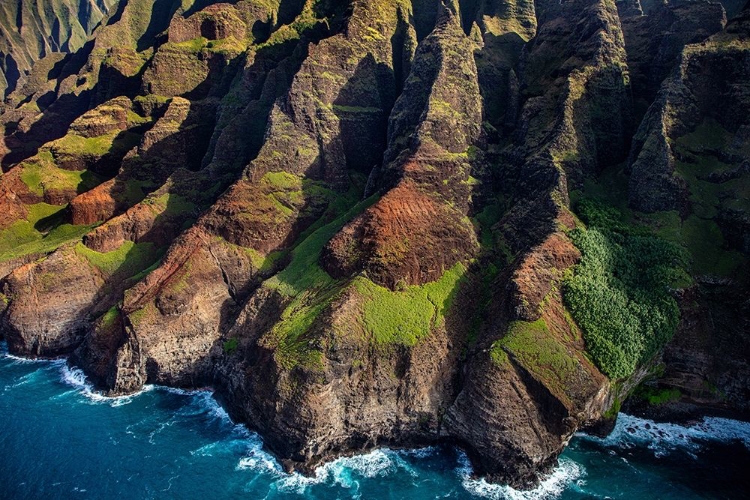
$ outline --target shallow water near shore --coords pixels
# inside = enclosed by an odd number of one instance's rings
[[[223,499],[228,498],[269,499],[303,498],[316,499],[436,499],[440,498],[541,499],[547,498],[574,499],[604,498],[655,499],[744,498],[750,488],[750,423],[710,417],[690,426],[657,423],[621,414],[615,431],[604,440],[580,434],[574,437],[553,473],[533,491],[520,491],[471,478],[471,468],[464,453],[448,448],[429,448],[408,451],[378,450],[364,455],[340,459],[321,467],[314,478],[285,474],[272,456],[263,451],[261,438],[243,426],[234,424],[208,391],[183,391],[150,386],[137,395],[119,398],[104,398],[92,391],[81,371],[68,368],[64,361],[31,361],[11,357],[0,343],[0,416],[4,425],[0,434],[0,499],[133,498]]]

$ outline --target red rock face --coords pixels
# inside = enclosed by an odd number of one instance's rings
[[[424,284],[437,279],[448,269],[474,252],[476,247],[474,232],[470,228],[456,221],[461,215],[420,191],[415,184],[405,180],[381,198],[375,205],[349,224],[328,243],[323,259],[324,267],[334,276],[349,276],[364,269],[373,281],[393,289],[399,286]]]
[[[0,215],[0,228],[7,228],[15,222],[19,220],[23,220],[27,215],[27,209],[25,205],[40,201],[39,197],[30,192],[19,176],[20,172],[16,171],[4,175],[0,183]]]
[[[0,255],[0,332],[14,353],[32,356],[69,355],[108,394],[130,393],[149,383],[189,387],[212,385],[222,393],[235,416],[254,425],[287,469],[306,471],[337,456],[382,445],[406,446],[450,442],[467,450],[478,472],[493,480],[528,486],[551,466],[575,430],[601,424],[648,369],[612,384],[589,359],[583,334],[566,309],[561,285],[582,256],[568,234],[581,224],[571,203],[604,173],[610,184],[596,195],[621,207],[618,182],[629,184],[630,205],[647,211],[668,208],[710,220],[739,276],[747,267],[747,209],[737,194],[746,188],[747,118],[747,14],[727,24],[719,4],[668,5],[642,17],[640,5],[593,0],[516,2],[438,0],[319,2],[214,2],[199,11],[155,10],[146,24],[138,16],[149,0],[129,0],[120,17],[98,29],[89,46],[66,59],[43,60],[7,102],[0,120],[5,128],[0,146],[6,171],[0,179]],[[665,350],[665,383],[683,388],[697,402],[741,410],[747,384],[744,299],[748,285],[735,277],[719,280],[709,274],[680,298],[684,311],[678,339]],[[724,129],[709,146],[685,144],[683,138],[708,118]],[[697,383],[714,378],[729,395],[724,402],[697,393]],[[712,183],[710,204],[685,190],[697,181]],[[716,324],[701,323],[698,311],[717,311]],[[731,357],[732,373],[711,364]],[[699,341],[713,336],[724,340],[719,348]],[[709,160],[706,176],[689,167]],[[613,182],[606,172],[629,165]],[[694,218],[674,234],[689,234]],[[660,224],[674,215],[654,216]]]
[[[110,219],[115,215],[117,204],[113,191],[115,186],[115,180],[112,179],[87,192],[76,197],[70,201],[71,217],[72,224],[77,225],[88,225],[93,224],[99,221]]]
[[[513,302],[517,307],[515,314],[517,318],[529,321],[536,321],[539,316],[539,306],[543,300],[547,296],[560,272],[573,266],[580,258],[580,252],[569,240],[557,232],[551,236],[526,256],[520,263],[514,272],[512,280],[513,294]]]

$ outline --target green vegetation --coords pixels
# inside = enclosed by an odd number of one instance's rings
[[[580,160],[580,153],[576,148],[575,150],[571,150],[560,152],[556,151],[552,153],[553,159],[556,163],[567,162],[575,162]]]
[[[134,243],[130,241],[126,241],[117,249],[106,253],[102,253],[92,250],[80,243],[76,246],[75,250],[77,254],[87,259],[89,263],[93,265],[108,277],[112,277],[117,276],[122,279],[128,278],[137,274],[150,265],[158,258],[157,251],[152,243]]]
[[[322,354],[315,340],[308,338],[313,323],[338,294],[340,290],[339,284],[324,271],[318,264],[323,247],[347,222],[373,204],[378,199],[374,196],[361,202],[331,222],[326,223],[326,215],[301,236],[299,244],[292,250],[290,263],[284,270],[264,282],[264,286],[275,290],[284,296],[292,299],[270,335],[270,341],[276,349],[275,355],[277,362],[289,369],[299,365],[313,368],[319,366],[322,359]],[[341,214],[356,198],[356,190],[352,189],[348,194],[332,202],[327,214]]]
[[[95,174],[88,171],[72,171],[61,169],[55,166],[52,156],[49,152],[42,152],[34,158],[22,163],[20,178],[31,192],[42,197],[46,191],[58,190],[63,191],[72,191],[76,193],[82,193],[98,185],[102,180]]]
[[[285,252],[281,251],[272,252],[265,256],[256,250],[251,248],[244,249],[249,256],[254,268],[259,272],[264,273],[272,270],[279,259],[285,255]]]
[[[150,206],[163,217],[171,217],[188,214],[191,216],[196,209],[196,205],[180,195],[169,193],[158,195],[153,195],[144,199],[143,203]]]
[[[503,209],[499,203],[495,203],[484,206],[484,209],[475,216],[476,221],[479,225],[480,233],[480,243],[483,249],[488,250],[494,248],[496,243],[495,239],[496,235],[492,228],[499,222],[503,214]]]
[[[140,95],[135,97],[133,100],[134,103],[137,103],[146,108],[148,108],[157,105],[165,105],[169,103],[172,99],[172,97],[165,96],[157,94],[149,94],[144,96]]]
[[[496,365],[501,367],[510,361],[506,352],[501,345],[500,346],[496,340],[493,344],[490,350],[490,355],[492,362]]]
[[[410,286],[402,291],[392,291],[376,284],[362,276],[355,278],[354,285],[359,293],[366,298],[363,308],[363,319],[365,327],[376,344],[400,344],[410,346],[414,345],[429,335],[433,327],[441,324],[452,303],[455,293],[466,270],[463,264],[459,263],[444,273],[440,280],[420,286]]]
[[[492,303],[495,281],[501,270],[491,261],[484,260],[479,262],[481,273],[480,295],[476,303],[476,308],[473,313],[469,330],[468,340],[471,344],[477,339],[481,327],[487,316],[488,307]]]
[[[126,202],[128,206],[132,206],[138,203],[144,199],[149,188],[154,186],[149,182],[130,178],[126,180],[122,183],[122,190],[121,199]]]
[[[479,269],[480,287],[480,293],[475,303],[476,307],[473,313],[469,330],[469,342],[473,343],[477,338],[481,327],[486,317],[488,307],[492,301],[494,294],[494,283],[502,268],[511,263],[514,257],[497,226],[506,210],[502,195],[497,195],[495,199],[487,204],[482,211],[476,214],[471,220],[479,234],[481,253],[477,260],[477,269]],[[494,353],[497,357],[496,361],[500,364],[506,357],[504,351],[500,350]]]
[[[681,398],[682,394],[680,390],[675,388],[667,389],[654,387],[649,385],[641,384],[633,392],[632,397],[645,401],[654,406],[665,404],[671,402],[677,401]]]
[[[39,204],[25,205],[28,212],[25,222],[26,222],[35,227],[41,223],[43,226],[45,220],[51,220],[62,213],[66,206],[61,206],[44,203],[37,203]]]
[[[306,32],[315,28],[318,23],[325,22],[315,17],[314,13],[310,10],[306,10],[295,19],[291,26],[300,36],[303,36]]]
[[[693,271],[702,274],[716,274],[722,276],[732,276],[744,259],[741,253],[726,248],[722,232],[715,220],[720,211],[737,211],[750,215],[750,176],[743,175],[721,179],[717,178],[712,179],[710,175],[721,175],[739,166],[726,163],[717,156],[716,151],[732,150],[737,146],[732,143],[733,136],[713,119],[706,119],[691,132],[677,139],[673,144],[679,160],[675,162],[676,174],[687,183],[692,214],[682,221],[676,213],[648,215],[644,217],[658,226],[662,236],[687,248],[692,258]],[[747,157],[750,153],[750,146],[734,150],[739,157]]]
[[[248,43],[246,40],[238,39],[233,36],[229,36],[229,37],[217,40],[209,41],[206,45],[207,50],[213,53],[222,54],[231,58],[236,56],[246,51],[248,47]]]
[[[305,239],[291,251],[292,257],[290,264],[280,273],[266,281],[265,285],[278,291],[286,296],[293,297],[305,291],[325,286],[332,283],[333,279],[321,268],[318,263],[321,251],[325,245],[347,222],[376,202],[377,197],[373,196],[361,202],[333,221],[315,230],[307,236],[303,235]],[[337,211],[338,207],[334,206],[332,211]]]
[[[682,222],[679,233],[679,242],[683,244],[691,254],[694,270],[699,273],[712,273],[724,276],[731,276],[736,269],[743,261],[743,257],[740,252],[724,249],[724,237],[717,223],[712,220],[706,220],[692,215]]]
[[[134,328],[138,328],[141,323],[148,318],[153,317],[158,314],[160,314],[157,308],[152,302],[148,302],[144,307],[129,314],[128,318],[131,324]]]
[[[132,127],[149,123],[153,120],[149,117],[144,117],[133,111],[129,110],[127,114],[128,127]],[[133,134],[134,136],[138,136],[138,134]]]
[[[673,335],[679,319],[679,308],[670,293],[670,286],[685,279],[686,257],[680,247],[655,236],[647,230],[628,225],[619,211],[602,203],[584,199],[577,204],[576,210],[588,227],[576,229],[569,234],[583,255],[581,260],[564,282],[564,298],[573,317],[582,329],[587,348],[597,366],[608,376],[615,379],[630,376],[638,365],[653,356]]]
[[[332,104],[332,108],[335,112],[348,113],[370,113],[368,114],[377,113],[381,113],[384,111],[382,109],[373,107],[346,106],[345,105]]]
[[[108,310],[104,315],[102,315],[100,324],[102,328],[108,328],[112,326],[118,318],[120,314],[118,306],[114,306]]]
[[[297,30],[287,25],[286,25],[273,32],[267,41],[257,46],[258,50],[282,45],[287,42],[299,40],[300,36]]]
[[[507,353],[511,353],[515,360],[559,394],[565,394],[567,388],[573,386],[579,363],[575,357],[569,353],[567,348],[551,335],[544,320],[540,319],[534,322],[516,321],[510,324],[505,336],[493,343],[490,353],[493,363],[501,365],[508,361]]]
[[[40,203],[27,206],[28,214],[25,220],[17,221],[4,230],[0,231],[0,262],[8,260],[25,255],[48,253],[68,241],[78,239],[90,230],[92,226],[75,226],[67,224],[59,224],[64,207]]]
[[[183,51],[191,53],[197,53],[205,50],[209,52],[225,54],[230,56],[238,54],[247,50],[247,43],[232,36],[227,38],[218,40],[209,40],[203,37],[199,37],[179,43],[171,43],[166,47],[171,47]]]
[[[297,366],[312,368],[319,367],[322,359],[322,353],[316,339],[310,336],[311,328],[315,321],[336,296],[339,289],[331,284],[325,288],[303,293],[295,298],[282,314],[280,320],[273,329],[272,336],[276,341],[275,359],[286,369],[291,369]]]
[[[649,226],[658,237],[684,247],[689,254],[691,271],[698,274],[715,274],[721,276],[731,276],[744,259],[740,252],[726,249],[724,237],[717,223],[712,218],[720,207],[736,209],[750,213],[750,177],[736,179],[721,183],[710,182],[704,179],[712,172],[725,170],[729,166],[720,162],[710,153],[728,141],[720,126],[708,120],[709,124],[702,124],[692,133],[678,139],[675,146],[682,158],[690,158],[690,162],[676,162],[678,175],[687,181],[691,195],[691,205],[695,213],[682,220],[678,211],[660,212],[649,214],[631,211],[627,206],[627,191],[628,179],[621,165],[605,170],[596,181],[589,179],[584,182],[583,192],[571,192],[571,200],[574,205],[583,197],[594,199],[617,209],[624,225],[632,226],[637,224]],[[685,286],[692,281],[686,273],[680,283]]]
[[[610,419],[615,419],[619,413],[621,408],[622,402],[616,395],[614,401],[610,408],[602,414],[604,417]]]
[[[306,210],[316,213],[337,197],[335,193],[324,186],[321,182],[304,179],[298,176],[282,172],[269,172],[264,175],[258,185],[261,192],[252,207],[250,213],[254,221],[281,224],[298,215],[304,216]]]
[[[68,224],[62,224],[46,234],[38,233],[28,235],[34,238],[34,239],[17,246],[7,245],[8,241],[4,240],[0,246],[4,250],[0,255],[0,261],[5,261],[26,255],[41,254],[52,252],[65,243],[79,239],[91,230],[93,226],[76,226]],[[16,224],[9,229],[12,231]]]
[[[298,190],[302,188],[302,178],[296,175],[285,172],[267,172],[260,181],[280,190]]]
[[[152,265],[144,269],[138,273],[128,278],[126,283],[126,287],[130,287],[134,285],[145,278],[149,274],[157,268],[161,263],[161,257],[159,257]],[[159,254],[163,253],[159,250]]]
[[[237,337],[233,337],[223,343],[223,351],[227,354],[232,354],[236,352],[238,348],[238,344],[239,344]]]
[[[171,47],[189,52],[198,52],[202,50],[206,44],[207,39],[203,37],[198,37],[193,39],[182,42],[176,43],[172,43],[167,47],[171,46]]]
[[[140,135],[133,133],[116,131],[105,135],[95,137],[87,138],[73,134],[69,134],[55,141],[51,144],[50,149],[55,156],[61,155],[72,156],[85,156],[100,157],[109,153],[118,154],[123,154],[133,147],[137,145],[140,139]],[[141,120],[146,120],[133,113],[131,113]]]

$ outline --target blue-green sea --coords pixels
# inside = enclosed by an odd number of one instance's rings
[[[429,448],[409,451],[379,450],[364,455],[336,460],[320,468],[314,478],[285,474],[273,457],[264,451],[261,438],[243,426],[234,424],[208,391],[181,391],[152,386],[132,397],[106,399],[93,392],[80,371],[69,368],[64,361],[29,361],[8,356],[4,344],[0,344],[0,499],[299,499],[436,499],[440,498],[541,499],[548,498],[577,499],[600,498],[650,499],[747,498],[750,493],[750,424],[711,417],[690,426],[660,424],[621,414],[615,432],[604,440],[578,434],[560,459],[558,467],[533,491],[520,491],[474,479],[465,454],[451,448]]]

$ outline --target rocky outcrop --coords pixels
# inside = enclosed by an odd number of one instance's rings
[[[83,313],[92,303],[98,290],[102,287],[101,276],[85,272],[90,265],[73,251],[66,254],[60,252],[38,263],[31,263],[17,269],[4,280],[4,295],[14,297],[4,314],[2,328],[10,349],[23,355],[35,355],[54,356],[69,352],[71,346],[80,343],[87,330]],[[57,306],[53,309],[44,305],[52,302]]]
[[[652,102],[663,81],[673,70],[681,55],[683,47],[688,44],[702,41],[724,28],[726,21],[725,12],[720,3],[686,2],[657,5],[646,17],[637,13],[630,14],[622,11],[624,3],[619,3],[618,7],[621,11],[623,31],[628,55],[628,64],[634,96],[635,105],[642,108],[641,113]]]
[[[478,473],[493,480],[527,487],[552,465],[576,430],[610,425],[621,403],[643,378],[657,376],[659,386],[680,388],[688,404],[743,412],[748,388],[745,349],[748,241],[746,197],[749,103],[745,96],[747,16],[727,20],[722,5],[696,2],[657,6],[594,0],[517,2],[445,0],[259,1],[183,3],[130,0],[74,55],[38,63],[22,88],[11,93],[2,118],[4,171],[0,182],[0,332],[14,353],[31,356],[69,355],[108,394],[128,394],[151,382],[182,387],[215,386],[233,417],[254,426],[287,469],[309,472],[328,459],[377,447],[451,443],[467,451]],[[683,315],[673,341],[618,379],[609,379],[569,301],[568,282],[594,256],[603,268],[621,258],[624,244],[656,237],[674,242],[692,260],[684,270],[643,269],[680,303]],[[581,244],[584,220],[601,248]],[[626,288],[632,269],[606,270]],[[618,213],[625,185],[633,212]]]

